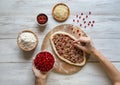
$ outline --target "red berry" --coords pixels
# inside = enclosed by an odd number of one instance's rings
[[[84,21],[84,25],[86,22],[87,21]]]
[[[64,50],[64,48],[60,48],[63,50]]]
[[[78,15],[76,15],[76,18],[78,18]]]
[[[83,22],[85,19],[86,18],[83,18]]]
[[[88,15],[86,15],[86,18],[88,18]]]
[[[73,30],[73,27],[70,29]]]
[[[82,25],[83,24],[80,24],[80,28]]]
[[[91,15],[91,12],[89,12],[89,15]]]
[[[81,19],[81,16],[79,16],[79,19]]]
[[[95,23],[95,21],[92,21],[92,23]]]
[[[90,25],[88,22],[88,27]]]
[[[83,15],[83,13],[80,14]]]
[[[93,27],[93,24],[91,24],[91,27]]]
[[[74,22],[75,22],[74,18],[73,21]]]
[[[88,22],[91,23],[91,21]]]
[[[71,30],[73,30],[73,25],[70,26]]]

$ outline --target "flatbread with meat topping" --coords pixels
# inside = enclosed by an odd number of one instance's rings
[[[72,44],[74,40],[75,40],[77,39],[73,36],[65,32],[60,32],[62,31],[58,32],[55,32],[55,33],[51,35],[50,40],[52,47],[54,51],[59,58],[67,63],[71,64],[72,65],[79,66],[83,66],[84,65],[86,61],[85,52],[81,50],[74,46],[72,45],[74,44]]]

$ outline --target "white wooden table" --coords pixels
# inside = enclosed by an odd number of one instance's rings
[[[119,71],[120,71],[120,0],[0,0],[0,85],[34,85],[34,76],[32,72],[31,65],[32,59],[40,50],[43,38],[51,29],[58,25],[63,24],[67,24],[72,23],[72,18],[73,18],[75,14],[77,14],[81,12],[85,12],[92,11],[92,16],[96,22],[94,28],[90,29],[91,28],[83,29],[89,36],[91,36],[96,47],[98,49],[114,64]],[[47,85],[112,85],[111,82],[102,68],[99,63],[99,62],[92,58],[91,58],[87,64],[82,70],[75,74],[66,76],[67,75],[62,75],[51,72],[47,81]],[[39,37],[39,45],[35,51],[30,53],[25,53],[20,50],[17,45],[16,40],[18,33],[25,29],[29,29],[34,31],[34,32],[38,33]],[[71,14],[68,20],[62,23],[59,23],[55,21],[52,17],[51,12],[54,5],[59,2],[63,2],[67,4],[70,8],[71,12]],[[49,19],[48,24],[45,29],[46,30],[41,30],[37,25],[35,20],[37,15],[38,14],[42,12],[48,15]]]

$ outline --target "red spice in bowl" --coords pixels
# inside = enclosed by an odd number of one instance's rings
[[[55,60],[52,54],[46,51],[42,52],[41,52],[37,54],[35,59],[34,60],[34,64],[36,68],[42,72],[47,72],[53,68],[55,61]]]
[[[42,13],[37,16],[37,21],[39,25],[46,25],[46,24],[48,20],[48,18],[46,14]]]

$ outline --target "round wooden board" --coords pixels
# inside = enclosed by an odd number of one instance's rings
[[[53,32],[63,31],[68,33],[72,35],[77,39],[80,37],[78,31],[77,33],[78,29],[81,33],[82,31],[82,36],[87,36],[81,29],[75,26],[74,28],[73,25],[68,24],[65,24],[57,26],[54,28],[49,32],[48,32],[43,41],[41,49],[43,51],[47,51],[51,52],[54,56],[56,61],[55,64],[54,68],[53,69],[54,72],[62,74],[72,74],[78,72],[83,66],[80,67],[71,65],[59,59],[52,48],[50,41],[50,38],[51,34],[55,33]],[[89,55],[87,54],[86,56],[88,61],[88,57]]]

